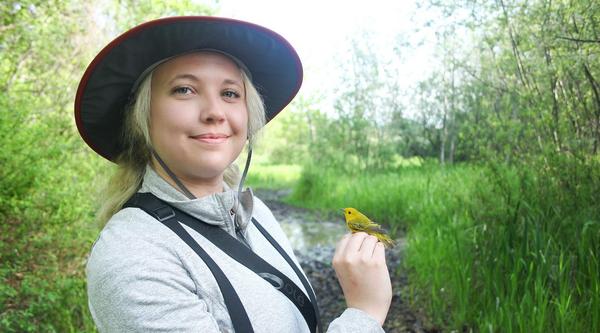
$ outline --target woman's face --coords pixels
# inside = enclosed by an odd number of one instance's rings
[[[235,63],[227,57],[217,53],[201,52],[181,56],[161,64],[153,73],[151,87],[150,138],[154,149],[174,173],[183,181],[210,181],[222,179],[223,172],[238,156],[243,148],[247,135],[248,114],[244,94],[245,90],[240,71]]]

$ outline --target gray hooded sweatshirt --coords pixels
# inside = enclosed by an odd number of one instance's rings
[[[233,332],[232,322],[217,283],[207,266],[190,247],[168,228],[138,208],[126,208],[114,215],[106,225],[95,242],[89,256],[86,269],[90,310],[99,332]],[[235,224],[239,225],[252,250],[292,280],[304,291],[303,285],[291,267],[255,227],[250,221],[253,216],[270,233],[297,264],[291,245],[270,210],[248,190],[242,193],[240,210],[236,212],[236,192],[228,188],[223,192],[192,200],[187,199],[148,166],[140,192],[148,192],[206,223],[217,225],[235,237]],[[266,281],[222,251],[192,229],[183,225],[186,230],[213,259],[229,279],[244,306],[255,332],[309,332],[309,328],[300,312],[288,298]],[[328,332],[384,332],[378,322],[366,313],[357,309],[348,308],[329,325]]]

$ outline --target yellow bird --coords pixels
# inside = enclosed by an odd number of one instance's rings
[[[370,235],[374,236],[387,247],[391,248],[395,245],[394,241],[389,237],[384,229],[382,229],[380,225],[372,221],[366,216],[354,208],[344,208],[345,221],[347,226],[353,233],[358,232],[365,232]]]

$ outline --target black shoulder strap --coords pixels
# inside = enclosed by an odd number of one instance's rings
[[[150,193],[137,193],[126,203],[125,207],[139,207],[173,230],[208,264],[205,257],[194,248],[201,248],[178,222],[184,223],[202,235],[234,259],[253,271],[271,284],[292,301],[302,314],[312,332],[316,332],[317,326],[322,333],[321,325],[318,315],[318,309],[315,296],[308,282],[299,269],[280,246],[257,222],[253,221],[259,230],[284,257],[298,275],[310,297],[310,302],[298,286],[286,276],[239,242],[239,241],[221,229],[199,221],[195,218],[165,203]],[[241,303],[231,284],[227,280],[227,285],[219,286],[223,296],[232,298],[231,304]],[[226,300],[227,307],[234,323],[238,320],[247,319],[247,315],[242,305],[243,316],[238,318],[239,309],[229,307]],[[172,226],[177,225],[187,236],[181,237],[181,231],[177,232]],[[223,278],[216,281],[227,279],[222,271],[216,266]],[[241,330],[236,329],[236,332],[250,332],[249,330],[240,328]],[[217,277],[212,267],[211,272]],[[189,245],[192,241],[196,246]],[[226,293],[223,289],[229,289]]]
[[[192,248],[206,264],[215,278],[217,282],[232,320],[232,324],[235,332],[254,332],[247,314],[235,290],[224,273],[214,261],[199,245],[177,221],[174,217],[172,210],[164,209],[164,205],[157,201],[149,200],[139,200],[143,198],[133,196],[123,207],[136,207],[141,208],[149,214],[168,227]]]
[[[293,269],[301,281],[304,287],[307,292],[311,302],[315,308],[315,312],[318,329],[318,332],[323,332],[320,317],[320,313],[317,302],[316,297],[312,288],[310,284],[301,270],[293,261],[287,253],[267,231],[262,225],[260,225],[256,219],[252,218],[252,221],[257,228],[263,235],[282,256],[288,263]]]
[[[217,282],[224,299],[225,304],[232,318],[232,324],[235,332],[254,332],[254,331],[244,307],[235,290],[224,273],[214,261],[176,220],[172,219],[168,219],[164,221],[161,221],[173,231],[193,249],[202,259],[206,264],[214,276]]]

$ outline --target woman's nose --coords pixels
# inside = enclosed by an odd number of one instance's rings
[[[225,114],[223,109],[223,105],[220,104],[220,99],[212,97],[207,96],[204,100],[201,106],[200,115],[200,120],[203,122],[222,122],[225,118]]]

